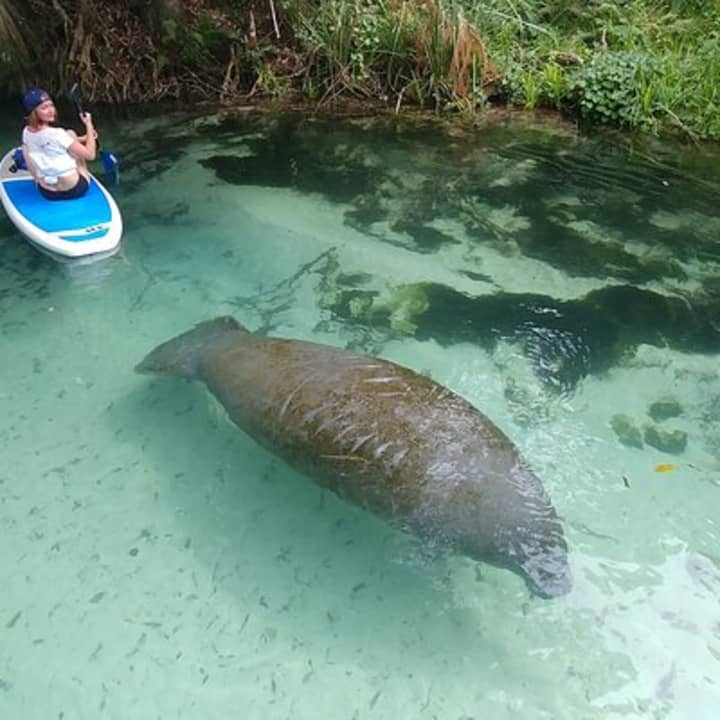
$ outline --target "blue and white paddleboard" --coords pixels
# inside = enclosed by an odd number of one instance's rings
[[[101,183],[92,175],[89,189],[82,197],[69,200],[55,201],[48,200],[41,195],[28,171],[17,167],[14,148],[0,161],[0,200],[12,222],[28,240],[42,250],[66,258],[76,258],[99,254],[112,254],[119,246],[122,233],[122,219],[114,199]]]

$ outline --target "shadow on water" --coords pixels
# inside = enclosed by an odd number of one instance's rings
[[[618,280],[638,284],[661,279],[686,280],[686,264],[705,259],[720,259],[715,242],[720,221],[716,216],[716,193],[687,177],[679,168],[658,164],[622,145],[608,151],[604,143],[575,137],[570,148],[566,137],[526,130],[490,129],[479,135],[457,133],[436,125],[420,125],[404,131],[388,118],[353,124],[289,116],[271,120],[256,116],[222,121],[219,125],[236,146],[242,144],[247,154],[216,153],[198,161],[223,183],[288,188],[323,194],[328,200],[350,204],[344,215],[348,224],[364,232],[377,235],[375,224],[385,220],[392,231],[408,238],[406,247],[420,253],[432,253],[458,242],[457,238],[432,224],[449,218],[461,222],[472,241],[505,252],[516,246],[523,255],[543,262],[571,276]],[[216,125],[198,130],[199,134],[219,131]],[[411,144],[421,139],[422,155]],[[396,242],[385,233],[383,240]]]
[[[384,327],[387,331],[398,324],[396,312],[403,313],[404,326],[420,340],[431,338],[443,345],[461,342],[474,342],[492,352],[500,339],[518,343],[533,363],[539,377],[551,388],[569,392],[586,375],[603,373],[620,364],[642,343],[691,353],[714,353],[720,351],[720,298],[690,304],[685,300],[629,286],[612,286],[593,291],[576,300],[561,301],[541,294],[499,292],[491,295],[472,297],[444,285],[429,283],[403,286],[396,291],[396,303],[391,295],[376,303],[378,292],[348,289],[338,293],[329,308],[336,318],[344,322],[365,323],[369,327]]]
[[[293,187],[305,192],[321,193],[331,200],[338,202],[349,202],[372,189],[383,177],[365,163],[366,156],[361,146],[353,146],[348,128],[340,131],[336,125],[321,122],[307,123],[297,116],[283,116],[264,128],[265,132],[260,137],[252,136],[245,127],[245,143],[252,154],[246,157],[218,154],[200,161],[201,165],[215,172],[220,181],[237,185],[257,185],[269,187]]]

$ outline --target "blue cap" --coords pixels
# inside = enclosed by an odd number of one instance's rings
[[[49,94],[44,90],[40,88],[30,88],[25,94],[23,98],[23,103],[25,110],[29,113],[33,111],[37,107],[44,102],[51,99]]]

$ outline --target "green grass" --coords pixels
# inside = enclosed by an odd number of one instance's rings
[[[285,3],[299,48],[306,56],[313,89],[322,88],[325,99],[348,93],[362,96],[395,98],[398,105],[409,100],[427,106],[475,110],[489,100],[514,104],[529,109],[552,107],[589,122],[657,132],[673,127],[690,136],[720,139],[720,7],[715,3],[672,0],[603,0],[591,3],[584,0],[440,0],[433,2],[390,0],[289,0]]]
[[[300,93],[315,103],[347,96],[379,100],[398,111],[409,103],[441,111],[481,112],[487,103],[506,103],[528,109],[553,108],[581,121],[653,132],[678,131],[690,137],[720,139],[720,0],[337,0],[265,0],[251,4],[240,0],[201,0],[153,3],[173,10],[162,22],[138,11],[138,2],[79,3],[75,0],[0,0],[0,89],[14,92],[30,79],[61,89],[70,77],[80,79],[94,101],[147,101],[172,95],[226,100],[244,93],[283,96]],[[34,28],[34,43],[23,42],[22,28]],[[93,28],[79,44],[75,28]],[[109,35],[123,40],[109,44],[99,41]]]
[[[673,127],[693,137],[720,138],[720,5],[716,2],[668,0],[648,0],[585,2],[574,0],[539,2],[535,0],[467,0],[461,4],[478,27],[483,27],[483,38],[490,54],[505,78],[504,87],[507,99],[524,105],[558,107],[591,122],[657,131]],[[558,57],[576,59],[583,64],[567,64],[558,71]]]

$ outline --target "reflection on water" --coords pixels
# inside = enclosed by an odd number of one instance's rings
[[[642,148],[529,127],[473,130],[386,120],[344,120],[261,114],[240,117],[175,117],[111,126],[108,133],[125,169],[117,195],[127,230],[120,254],[90,265],[58,264],[36,252],[0,219],[0,333],[3,359],[0,488],[0,718],[226,717],[275,718],[359,717],[714,718],[720,701],[720,564],[716,507],[720,490],[719,269],[718,152],[681,147]],[[520,578],[500,569],[437,553],[307,481],[241,434],[201,387],[137,376],[132,368],[151,348],[194,323],[228,313],[258,333],[307,339],[367,351],[406,365],[457,391],[490,416],[516,443],[546,487],[563,521],[575,583],[571,594],[549,602],[530,598]]]

